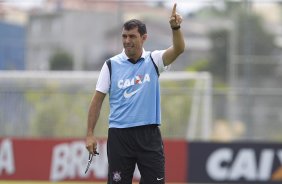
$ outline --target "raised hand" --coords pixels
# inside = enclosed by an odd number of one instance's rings
[[[177,4],[175,3],[173,7],[172,12],[170,19],[170,25],[172,29],[175,28],[179,28],[182,21],[182,17],[176,12],[176,8]]]

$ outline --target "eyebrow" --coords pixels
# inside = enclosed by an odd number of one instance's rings
[[[135,34],[127,34],[123,33],[122,36],[125,36],[134,37],[132,36],[137,37],[137,35]]]

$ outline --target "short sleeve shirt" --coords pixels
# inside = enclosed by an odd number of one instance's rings
[[[96,90],[100,92],[105,93],[105,94],[109,92],[110,84],[110,75],[108,67],[106,63],[107,62],[105,62],[100,72],[98,80],[96,86]],[[164,71],[169,70],[170,66],[164,66],[162,57],[165,50],[156,50],[152,52],[151,55],[153,59],[153,60],[158,68],[158,69],[160,73]],[[143,53],[141,57],[145,54],[145,50],[143,48]],[[124,50],[123,53],[125,56]]]

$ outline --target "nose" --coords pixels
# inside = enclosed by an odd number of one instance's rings
[[[125,43],[129,43],[130,42],[130,38],[128,37],[127,36],[124,40]]]

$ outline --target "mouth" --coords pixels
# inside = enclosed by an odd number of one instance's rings
[[[124,45],[125,50],[126,49],[130,49],[134,47],[133,45]]]
[[[124,48],[125,50],[128,54],[133,52],[134,48],[133,50],[133,47],[126,47]]]

